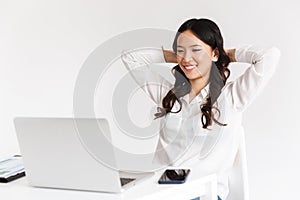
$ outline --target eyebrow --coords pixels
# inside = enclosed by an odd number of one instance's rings
[[[195,45],[188,46],[191,47],[203,47],[200,45],[195,44]],[[177,47],[184,48],[183,46],[177,45]]]

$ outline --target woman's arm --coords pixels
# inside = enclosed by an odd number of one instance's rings
[[[229,83],[224,87],[224,91],[232,105],[236,109],[242,111],[252,102],[255,97],[261,90],[266,84],[273,74],[278,63],[280,56],[280,51],[275,47],[266,49],[262,49],[255,46],[249,46],[251,45],[236,49],[231,49],[226,51],[230,58],[230,62],[240,62],[247,63],[251,64],[249,68],[238,78],[234,81]]]
[[[149,67],[151,64],[160,63],[165,63],[166,61],[164,57],[164,51],[160,48],[143,48],[145,49],[140,49],[125,51],[122,52],[121,58],[125,66],[133,79],[144,91],[156,104],[160,104],[167,91],[171,90],[172,84],[168,80],[158,73]]]
[[[159,63],[165,63],[164,53],[163,53],[162,49],[158,48],[145,48],[141,49],[136,49],[123,51],[121,55],[121,58],[123,62],[128,69],[129,70],[131,70],[138,67],[145,66],[150,64]]]

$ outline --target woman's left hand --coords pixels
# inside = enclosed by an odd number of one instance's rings
[[[226,54],[229,56],[230,60],[230,62],[236,62],[235,53],[236,49],[225,49]]]

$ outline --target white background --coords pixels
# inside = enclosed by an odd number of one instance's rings
[[[131,1],[118,1],[114,0],[106,1],[78,0],[52,1],[38,0],[16,1],[0,0],[0,153],[0,157],[20,152],[18,146],[12,120],[16,116],[54,116],[65,117],[72,116],[73,91],[76,78],[81,66],[90,53],[103,42],[115,35],[138,28],[161,28],[175,31],[184,20],[193,17],[207,17],[215,21],[221,28],[225,41],[225,46],[229,48],[242,44],[256,44],[264,46],[276,46],[280,49],[282,54],[278,69],[264,91],[247,110],[244,115],[244,124],[246,131],[246,139],[250,189],[251,199],[259,200],[264,199],[298,199],[298,183],[300,163],[298,153],[300,149],[299,123],[300,99],[298,85],[300,71],[299,60],[300,54],[299,47],[300,23],[299,4],[296,0],[276,1],[261,1],[257,0],[247,1],[230,0],[226,1],[203,1],[199,0],[185,1],[143,1],[139,0]]]

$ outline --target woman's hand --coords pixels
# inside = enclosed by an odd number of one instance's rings
[[[164,57],[167,63],[177,63],[177,57],[175,53],[173,51],[162,49],[163,51]]]
[[[235,53],[236,49],[225,49],[226,54],[229,56],[230,60],[230,62],[236,62]]]

